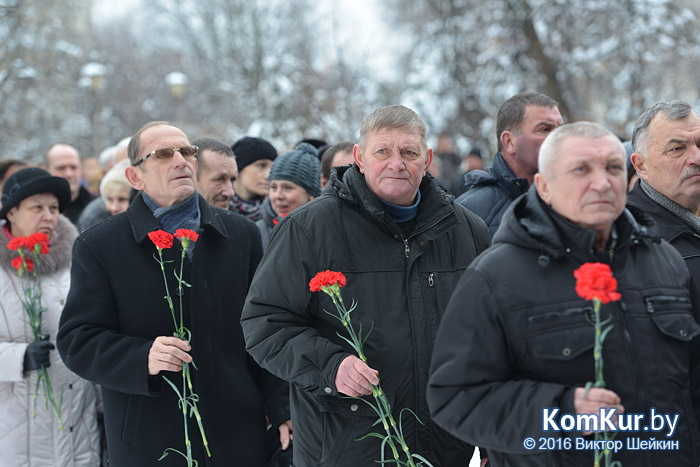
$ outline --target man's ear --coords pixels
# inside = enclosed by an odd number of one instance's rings
[[[646,182],[648,179],[648,174],[646,164],[646,160],[641,153],[634,152],[631,156],[631,160],[634,167],[638,175]]]
[[[515,142],[516,136],[512,131],[506,130],[501,133],[500,138],[501,145],[503,149],[502,151],[508,150],[506,151],[511,154],[515,153]]]
[[[538,172],[534,176],[534,180],[535,186],[539,196],[546,204],[551,205],[551,196],[546,178],[543,174]]]
[[[127,166],[125,170],[125,175],[130,184],[134,187],[133,188],[139,191],[143,191],[144,185],[142,178],[142,172],[139,168],[131,166]]]
[[[356,163],[361,173],[364,173],[364,164],[363,155],[362,150],[358,144],[355,144],[353,148],[353,156]]]
[[[427,172],[432,162],[433,158],[433,153],[432,148],[428,148],[427,153],[427,157],[426,166],[423,175],[424,177]]]

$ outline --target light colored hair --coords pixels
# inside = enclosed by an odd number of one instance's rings
[[[360,131],[360,136],[359,145],[364,150],[366,146],[367,140],[369,133],[385,128],[406,128],[410,130],[417,130],[421,140],[421,147],[427,152],[427,128],[425,123],[413,110],[401,105],[390,105],[378,108],[374,111],[363,120]]]
[[[624,147],[617,137],[609,130],[600,124],[592,122],[583,121],[579,122],[561,125],[549,134],[541,145],[538,157],[538,171],[546,176],[552,176],[553,172],[552,168],[560,153],[559,148],[564,140],[570,137],[578,136],[591,139],[595,139],[608,136],[612,136],[618,147],[624,161],[626,154]]]
[[[100,194],[104,201],[105,193],[111,185],[124,185],[130,189],[131,185],[128,180],[125,174],[125,170],[130,164],[130,160],[126,159],[114,165],[105,175],[100,183]]]
[[[662,113],[665,115],[667,121],[683,120],[689,116],[693,110],[691,106],[684,102],[675,100],[669,101],[660,101],[647,108],[640,116],[635,123],[632,139],[632,145],[635,152],[640,153],[646,160],[648,149],[648,145],[650,137],[649,128],[651,122],[657,114]]]

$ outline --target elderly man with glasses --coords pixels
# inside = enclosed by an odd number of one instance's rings
[[[141,192],[126,211],[83,233],[74,244],[71,286],[60,324],[57,346],[67,366],[82,377],[102,385],[108,450],[112,466],[181,466],[185,462],[174,450],[190,454],[201,466],[266,466],[266,415],[280,435],[283,447],[288,447],[290,429],[287,396],[288,386],[257,366],[245,351],[239,319],[244,300],[262,252],[259,230],[242,216],[210,206],[196,191],[197,150],[182,131],[165,122],[150,122],[133,135],[128,150],[131,165],[125,172],[132,186]],[[160,257],[148,233],[161,230],[174,234],[179,229],[188,229],[200,235],[184,251],[177,237],[170,248],[162,249],[164,271],[154,259]],[[202,438],[196,417],[180,406],[175,387],[182,391],[183,377],[179,373],[187,362],[206,438]],[[165,279],[175,306],[175,315],[189,331],[185,340],[175,337],[174,317],[165,299]],[[177,289],[180,278],[188,287]],[[162,453],[170,454],[159,462]],[[186,435],[192,444],[186,446]]]

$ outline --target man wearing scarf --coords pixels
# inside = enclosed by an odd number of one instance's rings
[[[634,152],[630,157],[640,178],[628,196],[628,206],[633,212],[642,211],[656,223],[649,228],[651,234],[666,240],[680,252],[692,276],[694,284],[692,291],[696,296],[700,295],[700,202],[700,116],[686,103],[679,101],[660,101],[646,109],[636,122],[632,141]]]
[[[180,466],[184,461],[174,452],[157,462],[167,448],[185,451],[183,414],[174,390],[163,380],[180,381],[183,362],[197,364],[190,366],[194,389],[199,397],[198,405],[211,454],[208,458],[194,417],[186,417],[193,456],[201,466],[266,465],[266,414],[274,426],[288,435],[287,385],[258,367],[246,353],[239,319],[244,300],[262,252],[258,229],[242,216],[210,206],[198,193],[195,180],[197,150],[182,131],[165,122],[150,122],[133,136],[128,149],[131,165],[125,172],[134,188],[141,191],[126,212],[117,215],[83,233],[75,242],[70,290],[60,323],[57,345],[66,366],[83,377],[102,385],[108,450],[112,466]],[[183,320],[192,335],[188,341],[173,337],[173,318],[164,297],[163,274],[153,256],[157,250],[147,234],[160,229],[173,233],[178,229],[189,229],[199,234],[198,240],[189,243],[181,278],[189,285],[182,296]],[[180,262],[180,246],[163,249],[169,291],[177,291],[177,279],[171,272]]]

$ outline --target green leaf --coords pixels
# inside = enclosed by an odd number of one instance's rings
[[[600,337],[600,341],[601,345],[602,345],[605,339],[609,332],[613,329],[614,325],[610,325],[610,326],[603,330]]]
[[[433,467],[431,463],[426,459],[422,456],[414,453],[415,454],[411,454],[411,457],[414,458],[418,459],[422,462],[424,462],[427,466],[432,467]]]
[[[183,398],[177,386],[172,382],[165,376],[163,374],[163,379],[170,385],[177,394],[180,399],[182,399]]]

